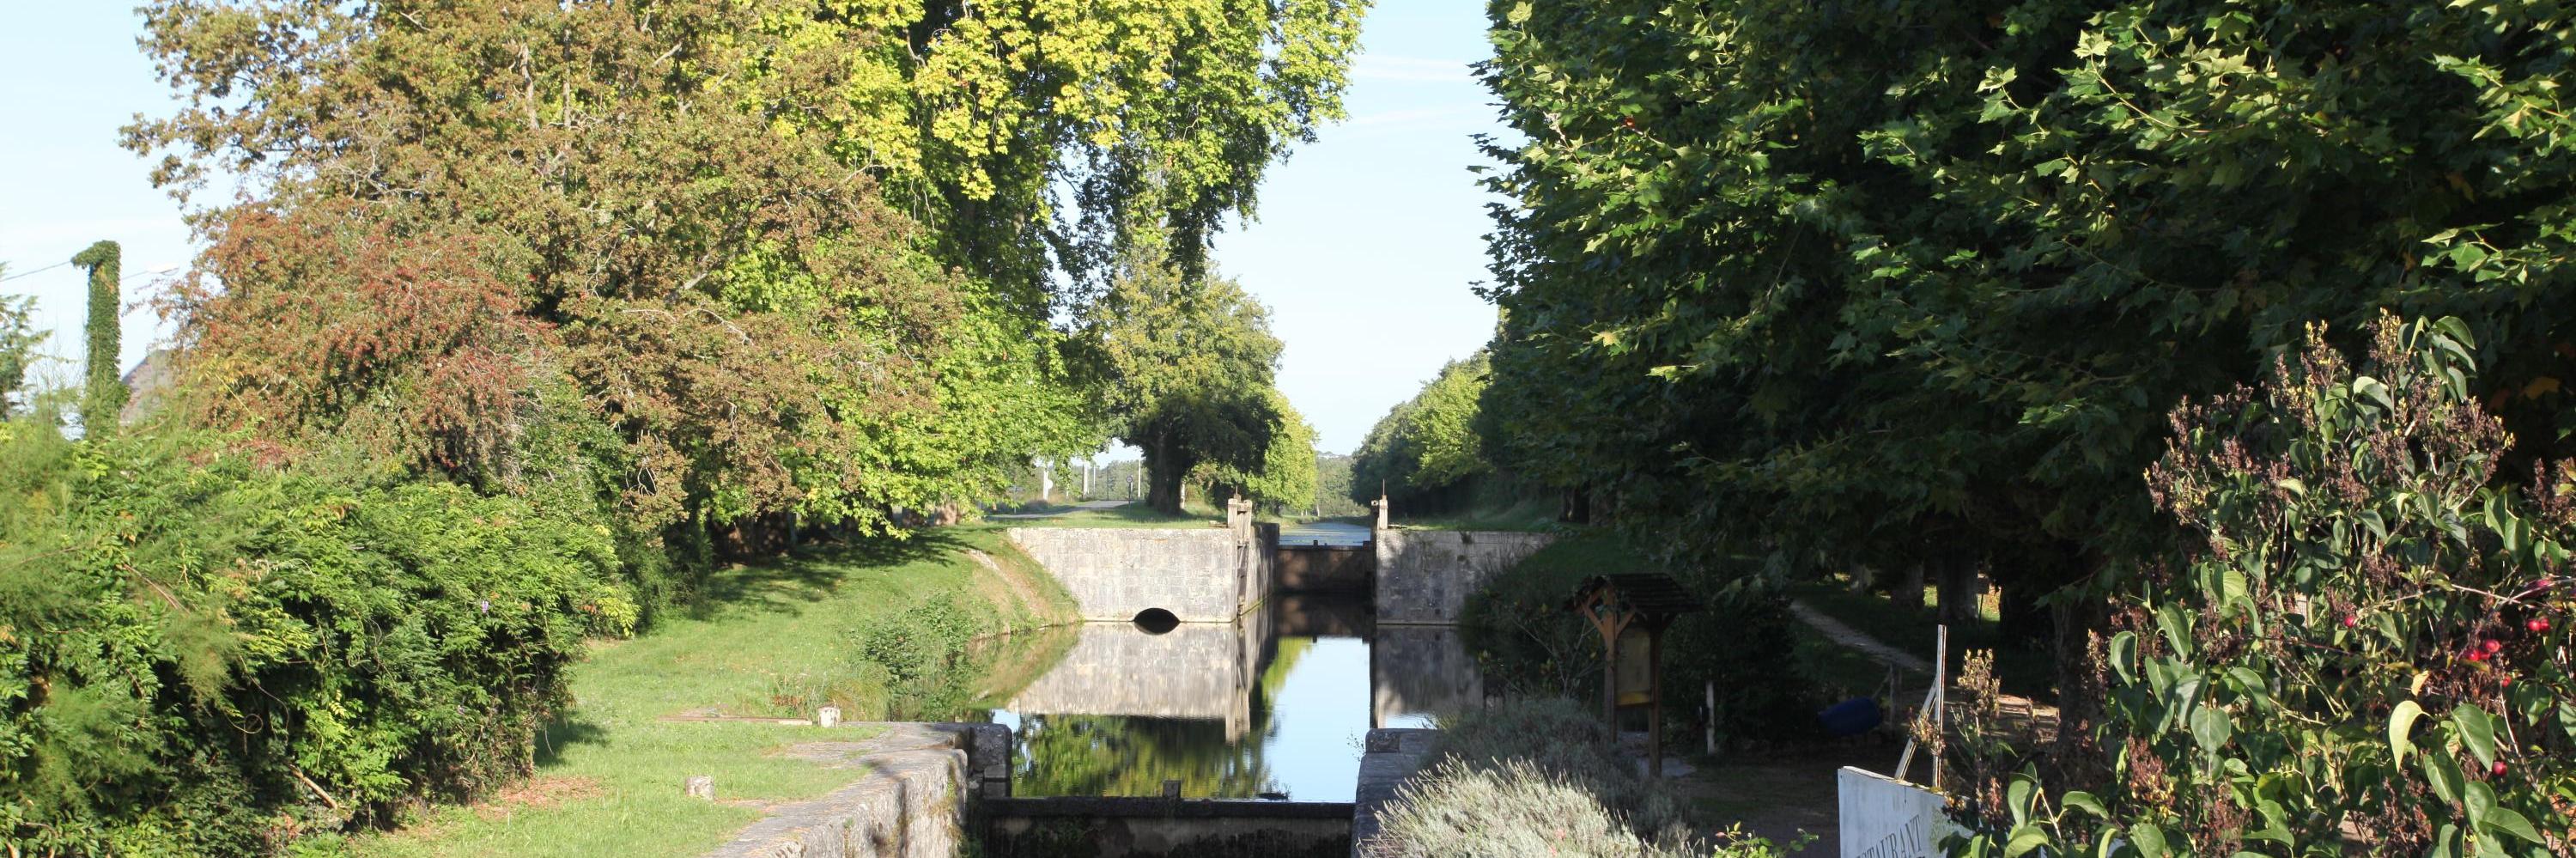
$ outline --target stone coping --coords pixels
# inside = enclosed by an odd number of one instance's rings
[[[1059,797],[1022,797],[987,799],[978,802],[978,813],[993,816],[1032,818],[1077,817],[1232,818],[1343,819],[1350,818],[1354,807],[1352,802],[1314,802],[1244,799],[1169,799],[1150,797],[1063,796]]]
[[[1392,802],[1403,783],[1416,772],[1431,752],[1439,734],[1439,730],[1410,728],[1377,728],[1366,733],[1363,756],[1355,787],[1351,828],[1352,845],[1351,854],[1355,858],[1363,854],[1362,847],[1382,829],[1376,816],[1383,806]]]
[[[875,727],[875,734],[861,740],[822,739],[790,745],[781,755],[860,772],[853,782],[817,799],[777,804],[760,820],[739,831],[730,842],[706,854],[707,858],[951,858],[963,847],[963,805],[979,779],[1007,773],[1010,732],[1000,725],[903,722],[852,722],[843,726]],[[816,728],[817,733],[827,737],[841,728]]]

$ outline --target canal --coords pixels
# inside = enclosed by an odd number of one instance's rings
[[[1016,734],[1012,792],[1022,796],[1159,796],[1167,779],[1179,781],[1183,797],[1349,801],[1365,734],[1372,727],[1429,726],[1432,717],[1482,697],[1482,683],[1454,628],[1446,626],[1376,626],[1367,597],[1283,595],[1232,623],[1186,623],[1160,630],[1107,621],[1083,624],[1051,664],[1017,672],[1031,679],[979,714]],[[1357,525],[1294,526],[1280,536],[1282,544],[1362,544],[1369,531]]]

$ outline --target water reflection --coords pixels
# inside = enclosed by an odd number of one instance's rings
[[[1346,597],[1283,597],[1238,624],[1186,623],[1163,634],[1150,634],[1129,623],[1086,623],[1061,658],[987,713],[993,722],[1011,725],[1019,738],[1013,789],[1020,795],[1159,795],[1165,780],[1180,780],[1184,796],[1245,798],[1269,794],[1324,801],[1349,799],[1365,732],[1373,726],[1419,726],[1433,715],[1481,700],[1482,684],[1454,630],[1446,627],[1374,628],[1366,600]]]

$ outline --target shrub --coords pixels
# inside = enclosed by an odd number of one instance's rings
[[[2203,538],[2180,563],[2147,571],[2117,603],[2112,637],[2096,643],[2110,691],[2097,735],[2107,786],[2046,800],[2032,772],[1980,785],[1965,854],[2141,855],[2196,854],[2566,854],[2576,850],[2576,688],[2565,626],[2575,601],[2566,577],[2576,534],[2576,467],[2536,465],[2529,487],[2497,482],[2509,437],[2469,394],[2474,344],[2457,319],[2430,323],[2380,322],[2361,373],[2314,333],[2298,360],[2282,359],[2264,386],[2177,409],[2171,449],[2148,475],[2157,504]]]
[[[259,466],[210,437],[142,433],[74,443],[48,428],[20,422],[0,435],[0,632],[0,839],[33,854],[257,854],[302,833],[379,820],[407,801],[468,795],[530,770],[535,729],[565,700],[563,674],[590,633],[627,631],[636,619],[606,531],[443,483],[353,484]]]
[[[1712,839],[1695,836],[1682,821],[1674,799],[1639,775],[1634,765],[1613,749],[1607,728],[1569,700],[1509,701],[1448,722],[1432,759],[1380,814],[1384,831],[1361,847],[1370,858],[1416,858],[1420,856],[1618,856],[1622,858],[1755,858],[1779,854],[1769,842],[1731,832]]]

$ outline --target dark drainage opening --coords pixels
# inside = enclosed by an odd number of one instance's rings
[[[1150,634],[1158,635],[1169,632],[1178,626],[1180,620],[1171,612],[1161,608],[1150,608],[1138,613],[1132,621],[1140,629]]]

